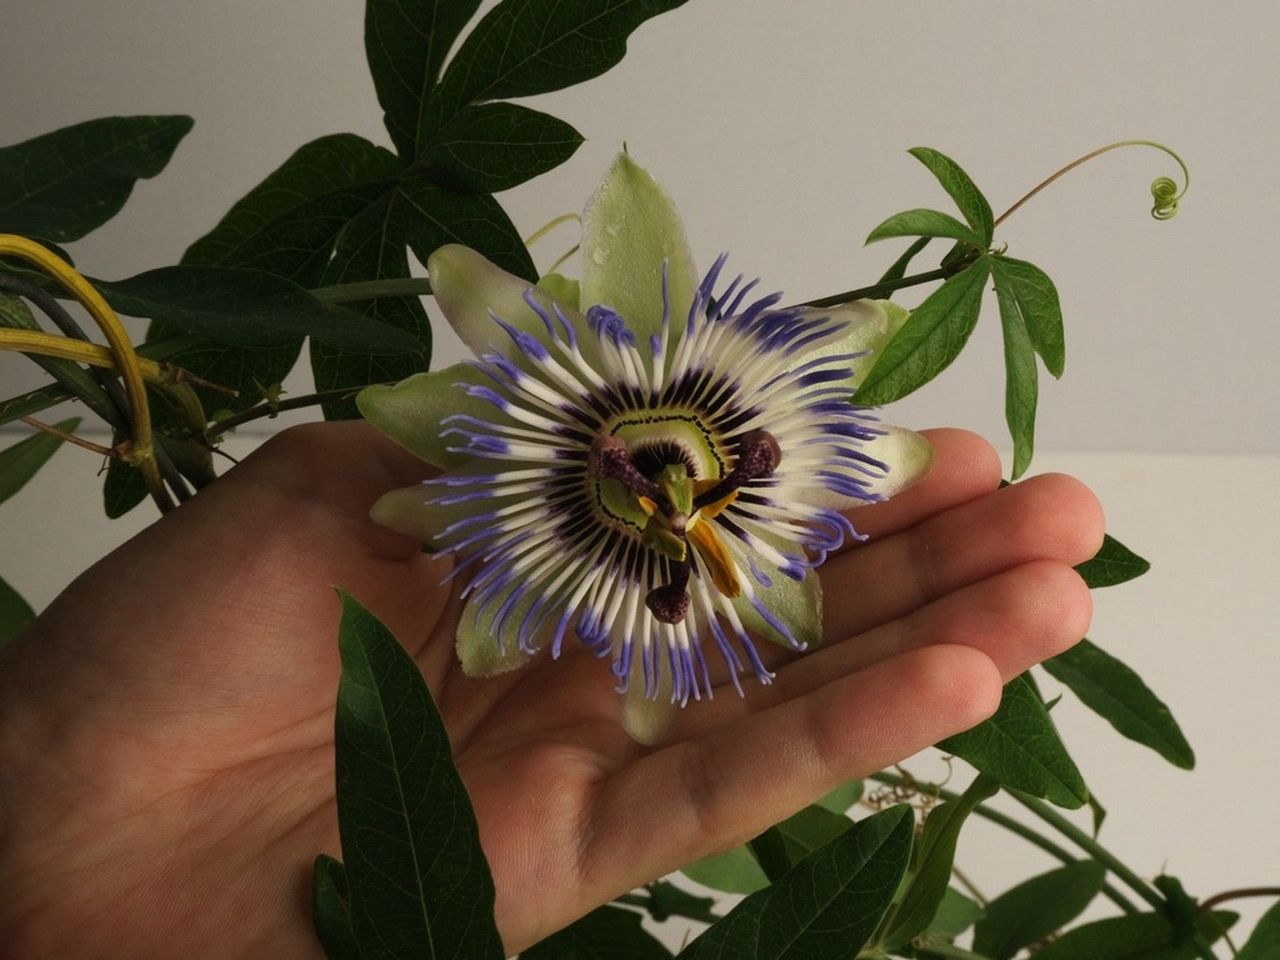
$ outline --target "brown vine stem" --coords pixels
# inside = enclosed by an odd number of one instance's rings
[[[205,432],[208,437],[215,438],[230,430],[257,419],[273,417],[284,411],[320,404],[328,400],[345,399],[365,388],[362,386],[337,389],[301,396],[287,400],[266,402],[242,412],[209,424]]]
[[[1253,897],[1280,897],[1280,887],[1252,887],[1225,891],[1208,898],[1201,903],[1198,908],[1199,912],[1206,913],[1222,903],[1232,900]]]

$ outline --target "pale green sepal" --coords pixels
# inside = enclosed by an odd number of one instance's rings
[[[448,447],[463,444],[462,437],[441,435],[447,428],[441,421],[451,415],[463,414],[500,425],[512,425],[516,423],[492,403],[482,398],[469,396],[464,388],[468,385],[492,386],[492,380],[481,371],[468,364],[457,364],[441,370],[413,375],[394,385],[371,385],[356,396],[356,404],[361,414],[378,429],[410,452],[438,468],[449,469],[470,460],[468,454],[449,452]]]
[[[426,482],[392,491],[377,499],[370,511],[370,518],[381,525],[431,544],[437,544],[447,527],[475,514],[507,506],[516,501],[517,496],[494,497],[456,500],[463,492],[463,487],[451,486],[444,482]],[[493,473],[491,461],[472,460],[438,475],[439,481]],[[440,503],[442,499],[456,499],[451,503]]]
[[[524,356],[506,331],[492,319],[495,315],[517,330],[532,335],[545,345],[549,343],[546,325],[523,298],[531,288],[538,303],[552,316],[553,298],[546,290],[531,286],[528,282],[505,271],[474,250],[458,244],[447,244],[437,249],[427,260],[427,270],[433,294],[446,319],[462,341],[479,357],[493,352],[525,366]],[[574,328],[580,341],[589,341],[586,325],[574,305],[561,303],[560,308]]]
[[[442,530],[476,511],[475,502],[447,505],[434,504],[427,502],[441,496],[443,490],[438,487],[420,484],[391,491],[383,495],[374,503],[369,515],[374,522],[398,532],[432,544],[436,543]]]
[[[560,304],[578,309],[581,297],[579,281],[564,276],[558,273],[550,273],[543,276],[538,282],[537,288],[545,292]]]
[[[756,563],[771,580],[771,586],[765,587],[753,579],[752,584],[756,596],[791,632],[792,636],[808,650],[816,648],[822,641],[822,588],[819,578],[812,569],[807,570],[803,580],[797,581],[785,575],[762,557],[756,556]],[[794,652],[797,648],[762,617],[750,600],[743,595],[731,601],[745,628],[754,636],[769,641]]]
[[[520,650],[516,640],[517,627],[539,595],[535,592],[529,592],[513,606],[503,624],[503,642],[501,646],[494,630],[494,620],[508,594],[520,584],[514,583],[502,591],[488,603],[480,618],[476,617],[475,594],[468,597],[458,623],[456,638],[456,649],[464,674],[471,677],[490,677],[517,669],[533,658]]]
[[[586,207],[583,215],[581,305],[583,310],[600,303],[618,312],[643,345],[651,335],[661,334],[663,262],[667,261],[673,343],[682,335],[698,282],[681,220],[672,202],[654,179],[625,153],[621,153]]]
[[[862,299],[830,308],[805,308],[802,313],[803,318],[826,317],[845,321],[846,333],[836,341],[824,345],[803,355],[802,362],[824,356],[851,354],[864,354],[851,362],[849,377],[840,382],[852,393],[870,370],[878,353],[909,317],[909,311],[887,300],[872,300]]]
[[[635,742],[645,746],[654,746],[664,741],[670,731],[679,712],[679,707],[670,700],[669,686],[663,689],[655,700],[645,697],[643,678],[633,676],[627,690],[620,699],[622,727]],[[636,663],[641,659],[637,654]]]

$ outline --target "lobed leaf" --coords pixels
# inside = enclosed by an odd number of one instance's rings
[[[294,282],[263,271],[218,266],[184,265],[155,269],[120,281],[93,281],[114,309],[125,315],[162,321],[167,328],[177,329],[204,339],[239,347],[282,347],[312,337],[341,348],[372,354],[395,354],[422,349],[412,336],[383,323],[365,319],[354,311],[318,301]]]
[[[1033,457],[1035,423],[1038,394],[1038,372],[1034,350],[1021,312],[1007,285],[997,283],[996,292],[1002,328],[1006,377],[1005,416],[1014,445],[1011,476],[1015,481],[1025,472]]]
[[[949,278],[920,304],[880,354],[854,396],[857,403],[869,405],[886,404],[907,395],[931,380],[950,364],[960,352],[977,322],[985,282],[989,274],[989,258],[984,256],[963,271]]]
[[[938,151],[925,147],[916,147],[907,151],[928,168],[951,197],[969,224],[982,240],[984,249],[991,244],[994,228],[994,218],[989,203],[970,178],[955,161]]]
[[[865,242],[870,243],[889,238],[904,237],[934,238],[939,237],[954,239],[971,246],[980,252],[985,250],[985,243],[972,229],[948,214],[930,209],[912,209],[890,216],[871,231]]]
[[[1123,544],[1109,535],[1105,535],[1103,544],[1093,558],[1074,568],[1091,588],[1099,588],[1120,584],[1144,575],[1150,568],[1150,563],[1132,551]]]
[[[739,845],[725,852],[707,857],[686,866],[681,870],[685,875],[696,882],[712,889],[730,893],[749,894],[765,888],[770,882],[757,859],[746,845]]]
[[[341,592],[342,610],[339,643],[342,665],[336,716],[336,773],[339,828],[350,894],[352,927],[366,959],[428,957],[501,960],[505,953],[493,920],[494,888],[480,843],[475,817],[464,786],[452,762],[448,736],[417,665],[386,627],[349,595]]]
[[[987,904],[984,918],[975,925],[974,951],[995,960],[1009,960],[1022,948],[1042,940],[1073,921],[1100,892],[1106,877],[1106,870],[1094,860],[1082,860],[1036,876],[1010,889]]]
[[[522,952],[519,960],[663,960],[672,956],[668,948],[641,927],[641,914],[614,906],[601,906],[571,925]]]
[[[808,857],[773,885],[746,898],[727,916],[707,930],[678,955],[681,960],[846,960],[860,952],[890,904],[909,861],[915,820],[909,807],[899,806],[861,820],[841,836]]]
[[[312,339],[309,348],[315,389],[323,391],[362,387],[372,383],[398,381],[428,368],[432,339],[430,323],[419,296],[377,298],[345,304],[350,312],[376,324],[390,326],[406,333],[406,350],[375,356],[349,346]],[[409,277],[406,220],[409,215],[404,197],[397,188],[383,195],[347,225],[321,281],[326,285]],[[354,396],[345,399],[325,401],[322,407],[327,420],[359,418]]]
[[[624,57],[628,36],[645,20],[682,5],[686,0],[503,0],[480,21],[459,48],[426,105],[426,118],[418,123],[418,144],[430,137],[469,103],[525,96],[557,90],[601,74]]]
[[[964,759],[980,771],[993,777],[1003,786],[1031,794],[1067,808],[1078,808],[1088,800],[1088,792],[1082,776],[1063,744],[1043,704],[1025,675],[1020,675],[1005,685],[1000,706],[992,717],[970,730],[946,739],[937,745],[939,749]]]
[[[460,33],[479,7],[480,0],[367,0],[365,8],[365,51],[377,98],[384,111],[384,124],[400,155],[409,160],[413,159],[425,138],[421,124],[431,88],[437,81],[446,56]]]
[[[1059,938],[1036,953],[1036,960],[1191,960],[1199,955],[1192,943],[1179,943],[1171,922],[1161,913],[1137,913],[1113,917],[1085,924],[1068,931]],[[1238,919],[1237,915],[1223,911],[1216,911],[1201,920],[1201,932],[1207,939],[1216,940]]]
[[[0,231],[64,242],[77,240],[108,221],[123,207],[138,180],[154,177],[164,169],[180,141],[192,129],[193,119],[185,116],[129,116],[100,118],[76,124],[0,149]]]
[[[984,907],[953,887],[948,887],[943,896],[934,915],[923,934],[926,939],[942,939],[950,942],[963,933],[985,916]]]
[[[1042,664],[1048,673],[1073,691],[1085,705],[1108,721],[1116,731],[1127,738],[1151,748],[1175,766],[1189,770],[1195,766],[1195,755],[1167,705],[1159,699],[1132,669],[1086,639],[1062,654]]]
[[[903,253],[885,272],[880,278],[878,282],[880,284],[895,282],[903,278],[911,262],[928,244],[931,238],[927,236],[921,236],[908,247]]]
[[[493,193],[509,189],[555,168],[571,157],[584,140],[580,134],[568,124],[550,115],[511,103],[475,104],[464,109],[443,129],[436,134],[422,152],[418,163],[432,180],[452,190],[477,193]]]
[[[1234,960],[1280,960],[1280,902],[1267,910],[1259,920],[1248,939],[1240,948]]]
[[[980,773],[961,795],[938,806],[926,818],[922,834],[913,853],[907,887],[895,909],[886,918],[880,944],[890,951],[902,947],[924,932],[936,915],[946,894],[951,876],[956,846],[962,826],[975,807],[998,792],[999,784],[994,778]]]
[[[1046,368],[1056,378],[1063,374],[1065,362],[1065,345],[1063,321],[1057,290],[1051,279],[1039,268],[1030,263],[1005,256],[992,257],[991,266],[997,293],[1003,292],[1023,319],[1031,344],[1044,361]]]
[[[15,589],[0,577],[0,647],[15,638],[25,630],[35,618],[34,611]]]
[[[318,138],[298,148],[279,167],[238,201],[211,231],[193,243],[184,254],[181,263],[242,267],[267,271],[309,288],[319,283],[336,242],[347,223],[384,195],[404,166],[391,153],[354,134],[335,134]]]
[[[318,855],[314,863],[312,885],[312,905],[316,932],[328,960],[360,960],[362,955],[351,928],[349,891],[344,868],[340,862],[326,855]]]

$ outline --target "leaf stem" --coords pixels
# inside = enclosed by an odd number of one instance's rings
[[[359,386],[323,391],[282,401],[268,401],[242,412],[209,424],[205,432],[208,437],[215,438],[237,427],[257,419],[274,417],[284,411],[316,405],[329,400],[344,399],[362,390],[365,386]]]
[[[1175,193],[1176,185],[1167,177],[1157,178],[1150,187],[1155,203],[1151,214],[1157,219],[1170,219],[1176,212],[1177,204],[1189,187],[1189,171],[1184,161],[1169,147],[1153,141],[1137,139],[1116,142],[1094,150],[1072,161],[1035,186],[1019,199],[995,220],[993,226],[998,226],[1030,200],[1070,171],[1099,156],[1120,148],[1132,146],[1148,146],[1161,150],[1173,158],[1180,165],[1184,179],[1182,190]]]
[[[880,298],[899,289],[930,282],[935,280],[946,279],[964,267],[952,266],[893,280],[885,281],[841,293],[806,301],[797,305],[821,308],[843,304],[853,300],[865,298]],[[962,266],[968,266],[967,259]]]
[[[998,810],[984,804],[980,804],[974,808],[974,813],[1020,837],[1065,864],[1071,864],[1078,861],[1077,857],[1033,829]],[[1108,884],[1104,884],[1101,892],[1126,913],[1138,913],[1137,907],[1120,892]],[[871,776],[876,781],[897,786],[912,782],[910,778],[882,772]],[[956,799],[960,794],[933,786],[924,788],[945,800]]]
[[[374,299],[384,297],[413,296],[428,296],[432,291],[428,278],[410,278],[392,278],[335,285],[316,288],[310,291],[311,296],[325,303],[333,304]]]
[[[1201,903],[1198,908],[1199,912],[1206,913],[1218,905],[1231,900],[1252,897],[1280,897],[1280,887],[1251,887],[1225,891],[1208,898]]]

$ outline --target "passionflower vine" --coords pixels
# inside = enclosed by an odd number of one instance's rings
[[[759,638],[802,651],[821,638],[821,592],[814,568],[856,532],[844,511],[886,498],[923,475],[932,456],[927,442],[913,432],[885,425],[849,399],[875,352],[905,320],[905,311],[886,302],[857,301],[832,310],[780,307],[781,293],[758,294],[755,282],[726,278],[724,255],[698,281],[675,208],[650,176],[623,153],[583,213],[581,284],[553,276],[534,287],[462,246],[441,247],[426,265],[438,305],[476,360],[361,393],[359,406],[370,421],[444,472],[418,486],[386,494],[373,508],[372,517],[452,555],[465,598],[457,645],[465,672],[483,676],[514,668],[545,647],[556,657],[572,636],[611,664],[619,689],[629,694],[632,731],[645,736],[642,700],[681,704],[713,694],[711,655],[720,657],[740,694],[739,674],[750,672],[766,684],[773,677],[756,649]]]

